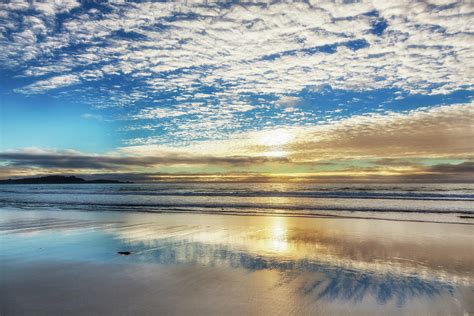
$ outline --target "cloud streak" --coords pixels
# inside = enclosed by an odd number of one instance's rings
[[[151,145],[133,146],[122,148],[123,153],[134,154],[158,153],[165,151],[173,151],[182,153],[201,152],[211,155],[227,155],[231,153],[239,153],[245,155],[261,155],[274,150],[285,151],[285,155],[295,162],[309,162],[327,159],[413,157],[470,157],[474,151],[473,141],[474,135],[474,103],[468,104],[458,104],[418,109],[401,113],[392,112],[384,114],[375,113],[363,115],[355,115],[351,117],[311,126],[289,126],[263,129],[255,131],[235,133],[222,140],[211,140],[196,142],[182,146]],[[278,138],[280,134],[289,141],[282,144],[273,146],[266,143],[268,139]]]
[[[231,156],[221,157],[190,155],[174,155],[130,157],[116,157],[108,155],[87,155],[79,153],[73,154],[57,152],[35,153],[30,153],[19,151],[14,152],[6,152],[0,153],[0,158],[8,161],[10,166],[23,166],[47,168],[86,169],[121,169],[131,167],[144,167],[151,168],[163,165],[179,165],[183,164],[190,165],[232,165],[241,166],[253,164],[273,163],[271,162],[281,163],[289,161],[285,158],[261,157]]]
[[[348,157],[418,157],[467,156],[472,155],[474,148],[472,141],[474,137],[474,103],[465,105],[458,105],[442,106],[426,109],[413,110],[406,113],[392,113],[385,115],[376,114],[360,116],[356,116],[325,126],[310,128],[304,134],[304,139],[297,140],[291,147],[295,155],[304,159],[312,154],[327,158]]]
[[[385,115],[357,116],[319,126],[272,129],[234,134],[224,140],[209,140],[181,146],[148,145],[124,147],[107,154],[86,154],[74,151],[56,151],[37,149],[13,150],[0,152],[0,158],[3,162],[3,176],[11,175],[23,167],[35,173],[58,172],[102,173],[106,171],[122,173],[138,173],[153,174],[157,172],[173,174],[178,178],[180,174],[224,174],[247,173],[293,175],[306,181],[331,177],[365,179],[380,177],[430,179],[434,177],[451,181],[467,181],[473,174],[474,104],[463,104],[438,107]]]

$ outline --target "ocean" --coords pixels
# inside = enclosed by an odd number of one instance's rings
[[[154,183],[150,184],[101,184],[31,185],[0,185],[0,208],[69,209],[88,211],[97,211],[176,212],[246,215],[268,215],[318,217],[325,216],[338,217],[354,217],[384,219],[466,223],[474,223],[474,184],[322,184],[288,183]]]

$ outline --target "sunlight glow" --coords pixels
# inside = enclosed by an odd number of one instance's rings
[[[284,157],[288,155],[288,152],[284,151],[268,151],[270,152],[266,152],[265,151],[264,156],[271,157]]]
[[[272,157],[284,157],[288,155],[288,152],[282,147],[287,144],[292,140],[294,136],[289,132],[282,129],[277,129],[279,130],[266,131],[259,135],[258,139],[258,143],[270,149],[262,154],[265,156]]]
[[[259,143],[266,146],[280,146],[285,145],[290,142],[293,138],[292,134],[285,130],[280,129],[278,130],[268,131],[263,133],[259,138]]]

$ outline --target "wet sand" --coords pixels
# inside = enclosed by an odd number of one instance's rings
[[[232,216],[197,214],[155,214],[120,212],[33,211],[10,209],[0,211],[1,255],[0,314],[5,315],[85,315],[165,314],[169,315],[258,314],[389,315],[462,315],[474,313],[474,225],[388,221],[364,219],[271,217],[261,216]],[[130,251],[131,255],[118,255],[118,251]]]

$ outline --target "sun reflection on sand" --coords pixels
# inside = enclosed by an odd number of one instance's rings
[[[272,218],[270,234],[270,242],[268,246],[271,251],[274,251],[279,253],[288,251],[289,247],[287,239],[287,231],[286,218],[282,217],[276,217]]]
[[[185,247],[188,253],[182,256],[182,262],[189,261],[188,255],[200,262],[215,260],[216,253],[224,253],[228,252],[243,253],[265,260],[269,259],[284,262],[314,261],[320,264],[360,270],[369,273],[387,273],[399,275],[417,275],[421,278],[442,280],[452,282],[471,283],[470,264],[472,257],[464,250],[469,246],[464,234],[458,235],[456,246],[445,247],[433,233],[431,229],[419,233],[414,230],[407,233],[406,229],[410,224],[399,225],[388,222],[379,222],[376,227],[368,226],[366,221],[326,220],[322,219],[314,220],[299,219],[284,217],[199,217],[204,220],[189,226],[190,216],[173,216],[173,218],[182,218],[182,222],[174,220],[173,225],[168,225],[166,221],[158,223],[151,222],[107,230],[121,242],[146,252],[165,247]],[[459,260],[453,261],[441,254],[456,253]],[[419,226],[413,222],[414,229],[429,228],[430,225]],[[431,245],[423,248],[419,245]],[[218,254],[217,259],[223,259]]]

